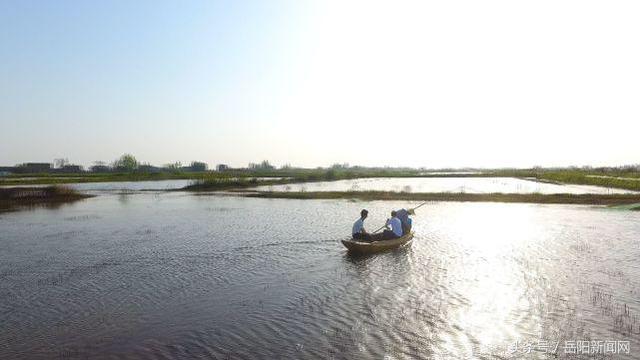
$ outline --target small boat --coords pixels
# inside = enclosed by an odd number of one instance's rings
[[[348,239],[342,240],[343,245],[347,248],[349,252],[363,254],[367,254],[380,252],[397,248],[407,245],[410,245],[415,233],[411,232],[396,239],[365,242],[352,239]]]

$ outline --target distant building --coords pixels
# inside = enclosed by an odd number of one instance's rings
[[[79,173],[83,172],[83,170],[82,166],[78,165],[63,165],[62,167],[56,170],[56,172],[65,173]]]
[[[50,163],[25,163],[20,165],[16,166],[16,172],[21,173],[38,173],[51,172],[52,168],[52,164]]]
[[[107,173],[111,171],[111,169],[109,166],[101,164],[96,164],[98,165],[94,165],[89,168],[90,171],[96,173]]]
[[[216,167],[217,171],[224,172],[222,171],[226,171],[230,169],[228,165],[224,164],[218,164]]]
[[[0,167],[0,175],[1,175],[5,176],[15,172],[15,167]]]

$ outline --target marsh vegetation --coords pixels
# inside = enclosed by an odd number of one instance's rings
[[[84,194],[68,187],[60,186],[49,186],[45,187],[26,187],[0,188],[0,211],[5,210],[10,210],[16,208],[27,207],[39,205],[54,205],[64,203],[72,202],[86,198],[91,197],[91,195]]]

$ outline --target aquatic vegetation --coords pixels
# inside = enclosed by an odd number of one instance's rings
[[[90,197],[93,195],[84,194],[70,188],[62,186],[49,186],[47,187],[22,187],[0,188],[0,210],[10,210],[17,207],[45,205],[53,205],[75,201]]]
[[[191,184],[179,190],[196,191],[206,191],[221,190],[237,188],[244,188],[258,185],[258,178],[241,178],[219,177],[209,177],[211,178],[200,179],[196,180]],[[262,182],[267,184],[270,182]]]
[[[82,194],[73,189],[62,186],[50,186],[46,187],[22,187],[0,188],[0,201],[11,201],[34,200],[52,199],[71,198],[80,198],[87,197],[87,195]]]

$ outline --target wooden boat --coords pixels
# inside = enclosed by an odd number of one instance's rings
[[[388,240],[384,240],[369,242],[364,242],[353,239],[348,239],[342,240],[343,245],[347,248],[349,252],[363,254],[367,254],[381,252],[401,247],[406,245],[410,245],[415,233],[411,232],[399,238]]]

